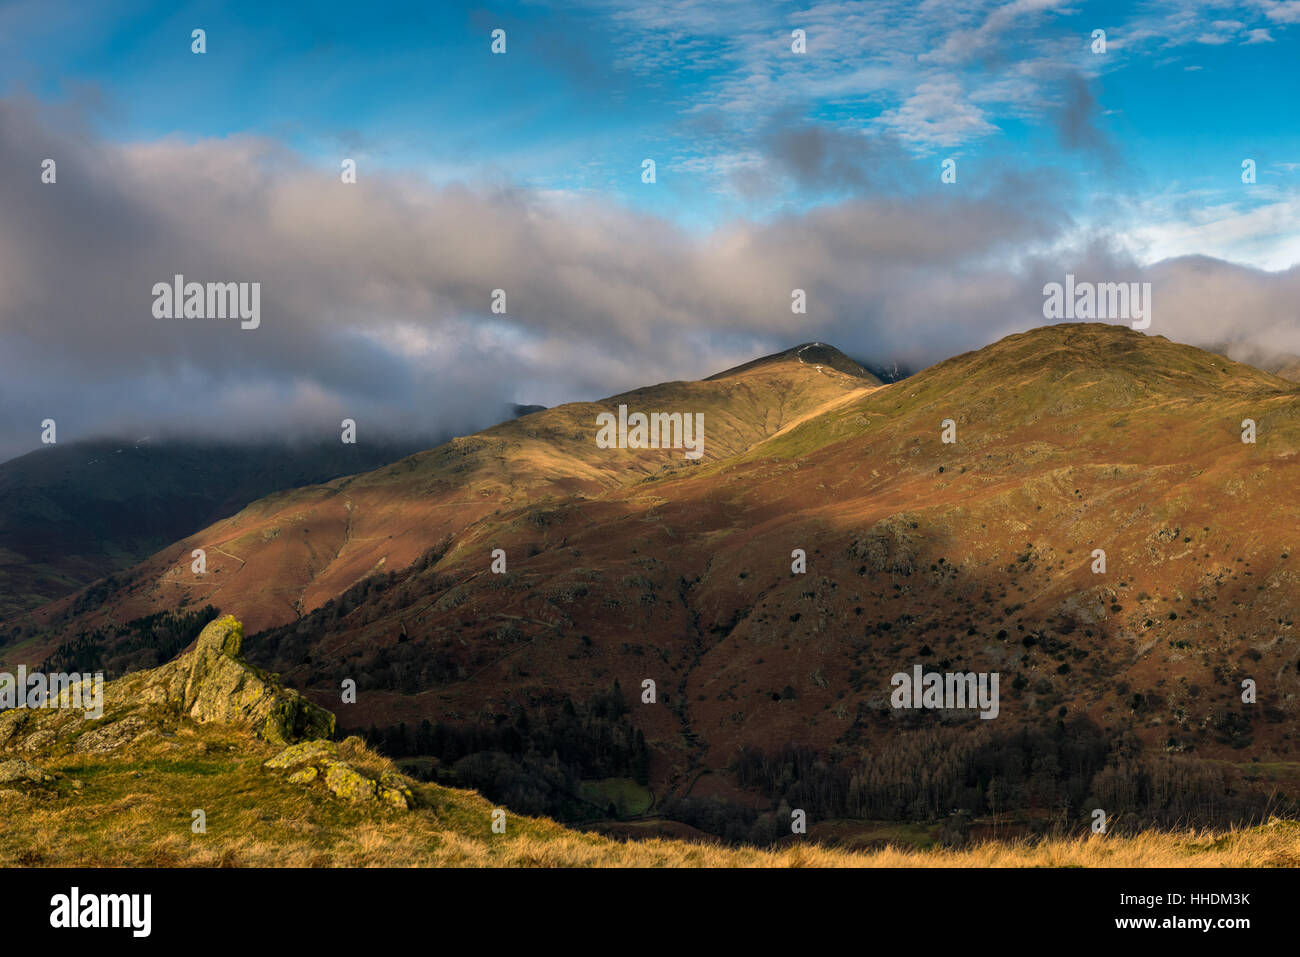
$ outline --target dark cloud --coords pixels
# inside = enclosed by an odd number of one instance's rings
[[[1109,168],[1117,167],[1121,161],[1119,151],[1101,127],[1100,122],[1101,111],[1097,98],[1087,79],[1079,73],[1071,73],[1062,80],[1062,105],[1056,112],[1054,118],[1061,146],[1068,150],[1087,152],[1098,158]]]
[[[913,161],[893,137],[878,134],[858,132],[810,123],[787,125],[782,123],[771,126],[762,140],[766,154],[775,167],[802,188],[816,190],[866,192],[898,187],[903,169],[912,167]]]

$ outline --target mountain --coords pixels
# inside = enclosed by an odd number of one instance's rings
[[[1288,357],[1286,360],[1278,362],[1275,367],[1269,370],[1280,377],[1289,381],[1296,382],[1300,382],[1300,357]]]
[[[767,841],[783,806],[848,820],[933,820],[955,812],[956,828],[1001,812],[1029,830],[1103,809],[1137,823],[1244,820],[1296,805],[1300,780],[1292,727],[1300,686],[1296,633],[1300,393],[1295,384],[1207,352],[1106,324],[1061,324],[1010,337],[883,387],[835,353],[791,350],[696,383],[669,383],[603,401],[550,408],[360,476],[266,498],[75,598],[49,604],[7,631],[4,659],[86,670],[139,654],[153,632],[121,623],[211,605],[250,622],[246,653],[422,776],[481,789],[514,809],[576,821],[650,815],[735,840]],[[707,453],[695,464],[676,451],[597,448],[595,414],[616,408],[705,412]],[[997,719],[965,711],[892,708],[893,675],[925,669],[1001,676]],[[209,579],[188,576],[189,551],[208,548]],[[340,687],[355,680],[356,703],[341,703]],[[507,570],[492,572],[493,549],[505,551]],[[1255,422],[1256,442],[1243,443],[1243,420]]]
[[[882,384],[865,367],[833,347],[816,341],[796,346],[784,351],[759,358],[708,377],[705,382],[719,381],[735,377],[755,370],[781,368],[794,364],[811,366],[815,369],[827,369],[877,385]]]
[[[99,606],[86,622],[113,618],[120,621],[152,613],[208,605],[235,608],[253,631],[292,621],[372,574],[405,568],[460,531],[494,513],[531,503],[595,497],[623,485],[699,467],[680,450],[602,450],[593,441],[595,415],[626,405],[631,411],[696,413],[705,415],[706,431],[702,465],[732,456],[830,403],[879,383],[834,350],[823,352],[832,365],[807,364],[790,351],[700,382],[671,382],[615,396],[598,403],[573,403],[512,420],[364,474],[272,495],[176,543],[123,574],[96,585],[92,603],[83,596],[45,607],[35,616],[42,624],[74,607]],[[197,547],[207,550],[207,575],[191,573],[191,551]]]
[[[537,412],[544,411],[546,406],[531,404],[513,404],[511,407],[512,417],[517,418]]]
[[[408,455],[420,446],[401,442],[290,444],[99,439],[52,445],[0,464],[0,619],[8,618],[132,566],[170,542],[228,516],[269,493],[371,469]]]

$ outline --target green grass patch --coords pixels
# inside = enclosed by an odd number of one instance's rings
[[[647,787],[637,784],[632,778],[618,777],[581,782],[580,793],[583,798],[603,808],[613,805],[616,810],[616,816],[621,819],[641,816],[648,812],[653,802],[653,795]]]

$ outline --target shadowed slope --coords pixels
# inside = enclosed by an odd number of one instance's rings
[[[106,440],[56,444],[0,464],[0,621],[73,592],[91,582],[130,567],[180,537],[201,529],[270,493],[369,470],[404,457],[420,447],[414,443],[374,442],[365,445]]]

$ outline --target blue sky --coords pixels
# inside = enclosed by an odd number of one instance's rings
[[[770,217],[868,190],[904,196],[937,188],[941,160],[957,158],[959,188],[979,188],[980,178],[1012,170],[1056,178],[1057,194],[1076,217],[1132,219],[1126,230],[1154,244],[1150,256],[1183,251],[1203,235],[1205,251],[1276,269],[1300,257],[1294,236],[1215,239],[1212,224],[1280,203],[1294,213],[1300,171],[1299,70],[1300,2],[1099,4],[1025,0],[1013,3],[596,3],[459,5],[434,3],[358,4],[327,1],[299,6],[240,3],[11,4],[0,17],[0,85],[50,102],[95,99],[102,134],[121,141],[258,134],[285,143],[322,165],[350,155],[368,168],[413,170],[435,182],[499,182],[532,189],[588,192],[704,230],[735,217]],[[793,171],[772,160],[772,138],[793,127],[842,135],[828,151],[826,171]],[[1257,162],[1257,188],[1244,190],[1239,167],[1243,157]],[[207,55],[190,53],[190,30],[207,30]],[[506,29],[507,54],[490,54],[490,32]],[[641,160],[657,162],[655,189],[640,182]],[[792,54],[790,33],[800,27],[807,33],[807,53]],[[1094,29],[1106,30],[1106,53],[1090,50]]]

